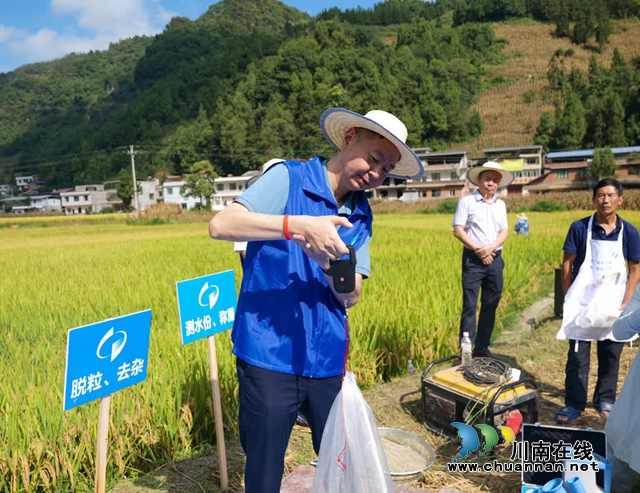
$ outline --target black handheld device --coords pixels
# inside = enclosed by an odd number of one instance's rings
[[[330,269],[333,280],[335,291],[339,293],[352,293],[355,289],[355,277],[356,255],[354,246],[349,245],[349,258],[344,260],[330,261]]]

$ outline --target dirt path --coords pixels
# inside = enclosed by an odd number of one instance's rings
[[[453,488],[465,493],[488,491],[503,493],[520,491],[520,474],[449,474],[444,466],[458,450],[456,443],[427,431],[422,423],[421,373],[424,369],[417,368],[414,375],[397,378],[390,382],[378,385],[362,393],[374,412],[379,426],[403,430],[424,439],[433,447],[437,455],[435,464],[422,478],[407,485],[417,489],[439,492],[443,487]],[[539,420],[541,424],[556,425],[552,417],[563,403],[564,389],[564,366],[566,358],[566,342],[554,340],[561,321],[553,316],[553,295],[548,295],[522,311],[516,322],[492,344],[492,351],[503,360],[522,370],[523,376],[531,377],[537,383],[539,391]],[[217,456],[214,454],[169,464],[148,475],[132,480],[122,481],[109,491],[115,493],[152,493],[160,491],[187,493],[219,493]],[[287,474],[315,458],[308,429],[296,427],[293,432],[286,458]],[[230,487],[228,492],[237,493],[242,489],[243,453],[237,440],[227,441],[227,450]],[[604,421],[594,409],[587,409],[584,415],[571,426],[584,428],[603,429]],[[627,347],[623,352],[620,369],[619,388],[623,382],[637,349]],[[590,379],[590,394],[595,384],[597,365],[593,363]],[[592,361],[596,361],[594,344]],[[500,454],[509,456],[506,448]]]

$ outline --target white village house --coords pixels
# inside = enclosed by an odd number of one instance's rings
[[[189,210],[195,207],[201,203],[200,198],[188,197],[184,197],[181,193],[181,189],[186,184],[182,176],[178,176],[168,175],[162,185],[162,192],[164,203],[174,203],[180,205],[182,210]]]
[[[93,213],[98,213],[103,209],[109,206],[104,184],[98,184],[94,185],[77,185],[73,191],[63,192],[60,195],[62,206],[62,211],[67,215]]]
[[[34,177],[31,175],[27,176],[16,176],[16,185],[19,189],[23,190],[29,187],[29,183],[34,181]]]
[[[246,184],[249,179],[254,176],[260,174],[260,172],[251,170],[244,173],[240,176],[235,176],[219,177],[214,180],[216,191],[212,198],[212,210],[221,210],[233,202],[246,188]]]
[[[137,183],[140,191],[138,193],[138,204],[140,211],[145,211],[158,202],[158,192],[159,180],[155,178],[150,177],[146,180],[139,180]]]
[[[30,196],[31,208],[39,211],[50,212],[61,212],[62,208],[61,199],[59,195],[39,195],[35,196]]]

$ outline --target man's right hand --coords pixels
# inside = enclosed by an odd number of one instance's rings
[[[344,255],[348,254],[349,250],[338,234],[337,230],[337,226],[350,228],[354,226],[349,222],[347,218],[338,216],[290,216],[289,221],[289,228],[292,233],[292,237],[296,243],[309,257],[320,265],[324,269],[328,268],[329,260],[338,260]]]
[[[484,265],[489,265],[494,261],[495,257],[496,256],[493,253],[481,258],[481,260]]]

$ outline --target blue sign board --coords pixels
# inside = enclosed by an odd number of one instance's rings
[[[234,274],[233,269],[222,272],[176,283],[182,340],[183,345],[215,334],[231,328],[235,319],[236,297]]]
[[[151,319],[151,310],[144,311],[68,330],[67,352],[63,409],[68,410],[146,380]]]

